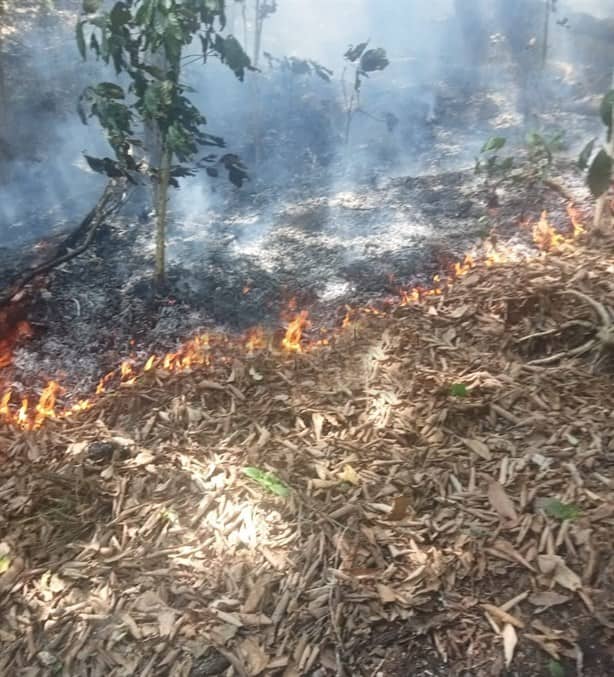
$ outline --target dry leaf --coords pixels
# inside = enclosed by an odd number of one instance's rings
[[[503,629],[502,634],[506,667],[509,667],[513,659],[514,653],[518,640],[516,632],[513,625],[506,623]]]
[[[258,643],[253,638],[246,638],[239,644],[239,649],[250,677],[255,677],[268,667],[269,661],[269,657]]]
[[[582,586],[582,582],[579,576],[568,567],[560,556],[552,555],[540,555],[538,558],[538,565],[541,572],[546,575],[551,575],[556,582],[563,587],[571,591],[578,591]]]
[[[360,485],[360,479],[357,473],[352,466],[348,464],[344,466],[343,472],[338,474],[338,476],[342,482],[346,482],[356,486]]]
[[[572,599],[570,596],[562,595],[552,591],[545,592],[535,593],[528,597],[528,602],[535,606],[548,608],[554,606],[566,603]]]
[[[488,495],[491,505],[502,519],[513,523],[517,523],[518,517],[514,505],[501,484],[497,481],[493,481],[489,484]]]
[[[388,515],[387,519],[391,521],[399,521],[405,518],[407,514],[409,506],[411,505],[411,498],[407,496],[401,496],[394,499],[393,507],[391,511]]]
[[[481,440],[475,439],[464,438],[463,441],[466,446],[478,456],[485,460],[491,460],[492,456],[490,451],[487,445],[483,442]]]
[[[161,637],[170,637],[172,634],[175,627],[175,623],[176,613],[169,609],[159,612],[158,617],[159,633]]]
[[[481,604],[482,608],[501,622],[512,625],[519,628],[523,628],[525,625],[521,620],[500,608],[500,607],[491,604],[485,603]]]
[[[378,594],[380,598],[381,602],[385,604],[394,602],[397,600],[397,596],[393,589],[383,584],[377,584],[376,587]]]
[[[4,592],[10,589],[14,585],[24,568],[25,564],[23,559],[19,557],[15,557],[11,562],[9,568],[4,573],[0,575],[0,592]]]

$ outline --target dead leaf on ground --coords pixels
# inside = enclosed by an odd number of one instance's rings
[[[502,485],[497,481],[493,481],[489,484],[488,493],[488,497],[491,505],[503,520],[509,523],[515,524],[517,522],[518,518],[514,505]]]

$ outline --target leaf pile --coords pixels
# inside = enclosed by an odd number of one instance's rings
[[[0,430],[0,602],[2,609],[0,673],[43,675],[407,675],[505,675],[508,666],[526,674],[613,675],[614,573],[611,545],[614,538],[614,397],[611,356],[599,347],[577,356],[572,351],[600,331],[593,307],[564,292],[574,289],[610,308],[614,307],[614,241],[605,239],[578,244],[526,262],[474,269],[442,296],[383,315],[364,313],[327,348],[290,357],[267,353],[248,356],[232,351],[207,371],[178,376],[159,371],[102,399],[96,408],[67,423],[52,422],[37,433]]]

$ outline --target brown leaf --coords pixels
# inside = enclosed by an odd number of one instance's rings
[[[512,624],[506,623],[503,629],[502,634],[506,667],[509,667],[512,661],[518,640],[516,632]]]
[[[572,599],[570,596],[562,595],[552,591],[533,593],[528,599],[529,603],[535,606],[548,608],[549,607],[555,606],[566,603]]]
[[[519,628],[523,628],[525,626],[524,622],[497,606],[486,603],[480,604],[484,610],[501,622],[512,625]]]
[[[397,596],[394,590],[388,586],[383,584],[377,584],[376,587],[380,600],[384,604],[395,602],[397,600]]]
[[[387,519],[391,521],[399,521],[405,518],[407,514],[409,506],[411,505],[411,498],[408,496],[399,496],[394,499],[393,507],[388,515]]]
[[[538,558],[538,565],[541,572],[546,575],[550,575],[558,584],[567,589],[574,592],[578,590],[582,587],[582,582],[579,576],[568,567],[560,556],[552,555],[540,555]]]
[[[267,668],[270,658],[256,641],[256,640],[248,637],[239,644],[239,649],[250,677],[255,677]]]
[[[472,451],[481,458],[485,460],[491,460],[492,456],[490,451],[487,445],[480,440],[476,439],[463,438],[463,443]]]
[[[491,505],[503,520],[514,523],[517,523],[518,517],[514,505],[501,484],[497,481],[493,481],[489,484],[488,497]]]

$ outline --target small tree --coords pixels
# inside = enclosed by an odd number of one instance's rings
[[[345,69],[342,76],[342,81],[346,114],[345,144],[349,144],[351,128],[354,113],[360,109],[360,97],[363,78],[368,78],[370,73],[386,69],[390,63],[383,48],[366,49],[369,41],[350,47],[343,56],[353,66],[353,83],[352,90],[348,94],[345,78]]]
[[[83,15],[77,25],[76,38],[81,55],[85,60],[88,50],[108,64],[112,64],[122,83],[106,82],[86,88],[80,99],[79,111],[83,122],[93,116],[99,119],[116,158],[86,158],[92,169],[110,176],[124,176],[135,183],[137,175],[146,175],[153,181],[156,218],[156,281],[161,284],[165,279],[165,254],[168,190],[170,185],[178,186],[178,178],[193,174],[196,167],[206,168],[209,175],[217,176],[216,162],[223,163],[233,184],[240,186],[248,176],[237,155],[209,155],[196,162],[195,158],[201,146],[225,147],[224,139],[202,131],[207,120],[188,97],[189,89],[181,80],[184,48],[198,40],[204,64],[212,55],[225,62],[239,79],[243,81],[246,70],[253,70],[250,60],[235,37],[222,35],[225,25],[225,0],[118,0],[109,11],[101,11],[101,0],[84,0]],[[144,147],[144,130],[147,126],[155,132],[149,135],[149,145],[156,145],[157,149]]]
[[[600,109],[601,118],[606,128],[606,143],[596,154],[594,154],[596,139],[591,140],[582,151],[578,163],[581,169],[588,169],[587,182],[592,194],[597,200],[594,222],[596,227],[607,221],[611,224],[611,212],[608,201],[608,193],[614,179],[614,88],[603,97]]]

